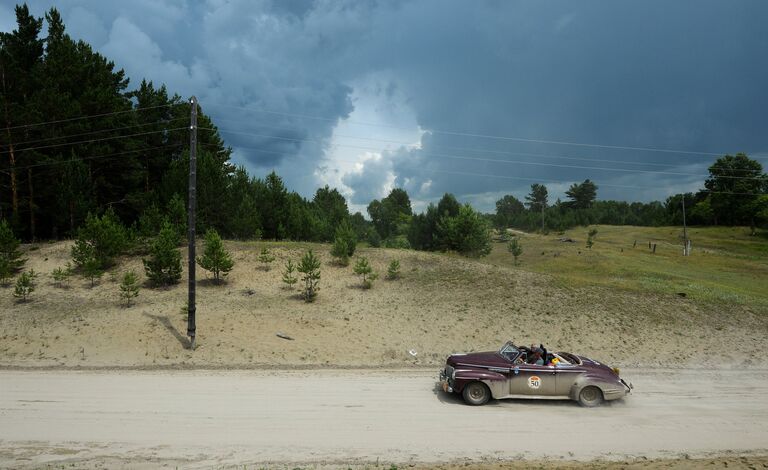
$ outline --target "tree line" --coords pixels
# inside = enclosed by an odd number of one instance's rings
[[[557,200],[550,205],[547,187],[542,184],[533,184],[524,202],[511,195],[505,195],[496,202],[496,212],[491,218],[497,228],[513,227],[525,230],[561,231],[577,226],[584,226],[596,224],[652,226],[683,225],[683,210],[688,225],[742,225],[754,228],[768,226],[768,178],[759,162],[740,152],[736,156],[726,155],[718,159],[708,168],[709,176],[704,182],[704,188],[694,193],[683,193],[670,196],[663,202],[655,201],[646,203],[605,200],[597,200],[598,185],[588,179],[581,183],[574,183],[566,192],[567,201]]]

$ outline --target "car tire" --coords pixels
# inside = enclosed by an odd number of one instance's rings
[[[594,407],[599,405],[603,402],[604,398],[601,389],[595,386],[587,386],[582,389],[579,393],[578,400],[579,404],[585,407]]]
[[[489,401],[490,397],[490,391],[484,383],[480,382],[471,382],[465,386],[462,392],[463,399],[468,405],[477,406],[483,405]]]

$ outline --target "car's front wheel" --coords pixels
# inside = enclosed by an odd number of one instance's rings
[[[603,396],[602,392],[598,387],[594,386],[588,386],[583,388],[580,392],[578,397],[578,401],[582,406],[587,407],[594,407],[600,405],[603,401]]]
[[[482,405],[488,402],[490,398],[490,392],[487,386],[481,382],[471,382],[464,387],[462,394],[465,402],[470,405],[477,406]]]

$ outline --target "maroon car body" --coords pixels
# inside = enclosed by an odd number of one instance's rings
[[[538,365],[529,363],[534,353],[530,348],[517,346],[508,341],[500,350],[466,354],[454,354],[448,357],[445,368],[441,371],[440,379],[444,392],[461,394],[465,402],[471,405],[482,405],[490,399],[518,398],[531,399],[567,399],[577,401],[584,406],[595,406],[607,400],[619,399],[630,393],[633,386],[619,377],[619,370],[586,357],[564,352],[548,352],[544,349],[544,364],[556,363],[556,365]]]

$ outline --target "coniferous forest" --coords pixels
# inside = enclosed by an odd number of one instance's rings
[[[26,241],[73,238],[90,216],[113,215],[132,237],[155,237],[166,220],[180,227],[186,221],[190,106],[188,101],[147,77],[138,84],[130,83],[123,70],[82,41],[69,36],[56,8],[47,12],[44,19],[33,16],[26,5],[16,6],[17,26],[13,32],[0,34],[0,220],[6,220],[18,238]],[[359,213],[350,214],[344,196],[335,188],[318,188],[310,200],[287,188],[278,174],[252,175],[230,163],[231,152],[203,107],[198,114],[198,234],[214,228],[225,238],[333,241],[337,228],[346,221],[358,237],[374,246],[407,247],[428,250],[452,250],[478,257],[489,252],[489,227],[515,227],[530,230],[561,230],[581,224],[681,225],[684,201],[689,224],[765,226],[768,222],[768,181],[759,162],[741,154],[716,159],[700,192],[674,195],[663,202],[639,203],[597,200],[599,185],[589,180],[572,185],[565,201],[549,201],[545,185],[533,185],[524,202],[510,195],[498,200],[495,214],[482,214],[448,194],[420,214],[413,214],[408,193],[396,188],[386,197],[368,204],[368,219]]]

